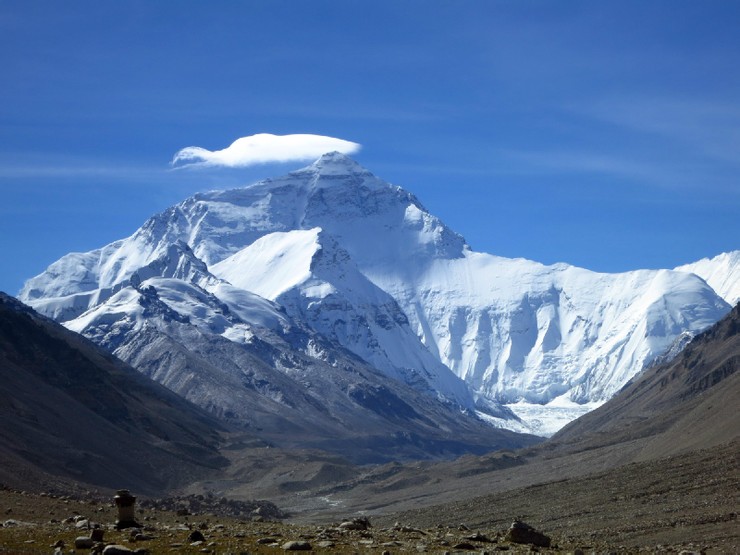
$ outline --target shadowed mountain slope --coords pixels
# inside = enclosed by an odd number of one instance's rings
[[[52,485],[52,477],[106,487],[130,487],[142,492],[153,492],[204,476],[226,463],[218,453],[220,425],[205,413],[83,338],[35,312],[11,297],[0,293],[0,461],[0,481],[10,485],[20,483],[22,487]]]

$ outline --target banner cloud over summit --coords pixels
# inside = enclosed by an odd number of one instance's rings
[[[211,151],[201,147],[191,146],[178,150],[170,164],[179,168],[186,167],[244,167],[266,163],[300,161],[310,160],[328,152],[336,151],[345,154],[352,154],[360,150],[361,144],[322,135],[304,134],[277,135],[262,133],[236,139],[227,149]]]

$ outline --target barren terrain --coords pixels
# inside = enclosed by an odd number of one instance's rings
[[[585,477],[553,481],[400,513],[371,515],[367,529],[358,512],[335,517],[317,515],[309,524],[304,513],[297,523],[288,515],[284,522],[270,503],[240,505],[223,499],[191,496],[159,503],[140,499],[137,518],[145,528],[134,532],[114,530],[115,509],[103,491],[84,492],[73,497],[23,492],[6,488],[0,491],[0,507],[4,514],[4,526],[0,528],[0,553],[17,554],[51,553],[61,539],[68,554],[77,537],[90,535],[89,526],[99,526],[105,530],[104,542],[122,545],[132,550],[145,549],[150,553],[278,553],[299,545],[318,553],[403,553],[407,552],[460,553],[501,551],[557,553],[564,552],[628,553],[669,552],[737,553],[740,545],[737,517],[739,467],[737,442],[717,448],[645,463],[637,463]],[[553,539],[549,548],[513,543],[506,539],[506,532],[516,517]],[[200,531],[204,538],[200,543],[191,540],[193,531]],[[357,527],[351,521],[360,518]]]

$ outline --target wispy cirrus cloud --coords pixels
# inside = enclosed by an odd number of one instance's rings
[[[235,168],[268,163],[281,162],[303,161],[318,157],[328,152],[336,151],[346,154],[353,154],[362,147],[357,143],[332,137],[310,134],[275,135],[263,133],[240,138],[222,150],[211,151],[201,147],[193,146],[184,148],[177,152],[171,161],[171,165],[178,168],[189,167],[217,166]]]
[[[740,105],[736,102],[725,102],[701,98],[692,99],[655,96],[628,96],[626,97],[609,97],[572,107],[573,112],[626,130],[662,138],[667,141],[683,145],[695,156],[703,155],[713,159],[737,165],[740,159],[737,146],[740,142]]]

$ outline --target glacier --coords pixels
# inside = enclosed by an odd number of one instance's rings
[[[41,312],[93,338],[95,321],[117,304],[120,318],[126,310],[122,292],[149,280],[179,280],[192,285],[250,320],[253,310],[268,328],[279,326],[281,316],[303,323],[349,350],[394,380],[478,414],[493,425],[548,435],[578,415],[606,401],[641,370],[683,338],[700,332],[727,313],[738,283],[737,252],[726,255],[734,264],[700,263],[672,270],[642,270],[613,274],[595,272],[565,264],[545,265],[525,259],[511,259],[473,251],[462,237],[429,212],[414,195],[379,178],[344,154],[328,153],[308,167],[238,189],[199,193],[151,218],[131,236],[91,252],[66,255],[26,283],[18,297]],[[193,306],[178,311],[229,339],[247,337],[248,331],[212,323]]]

